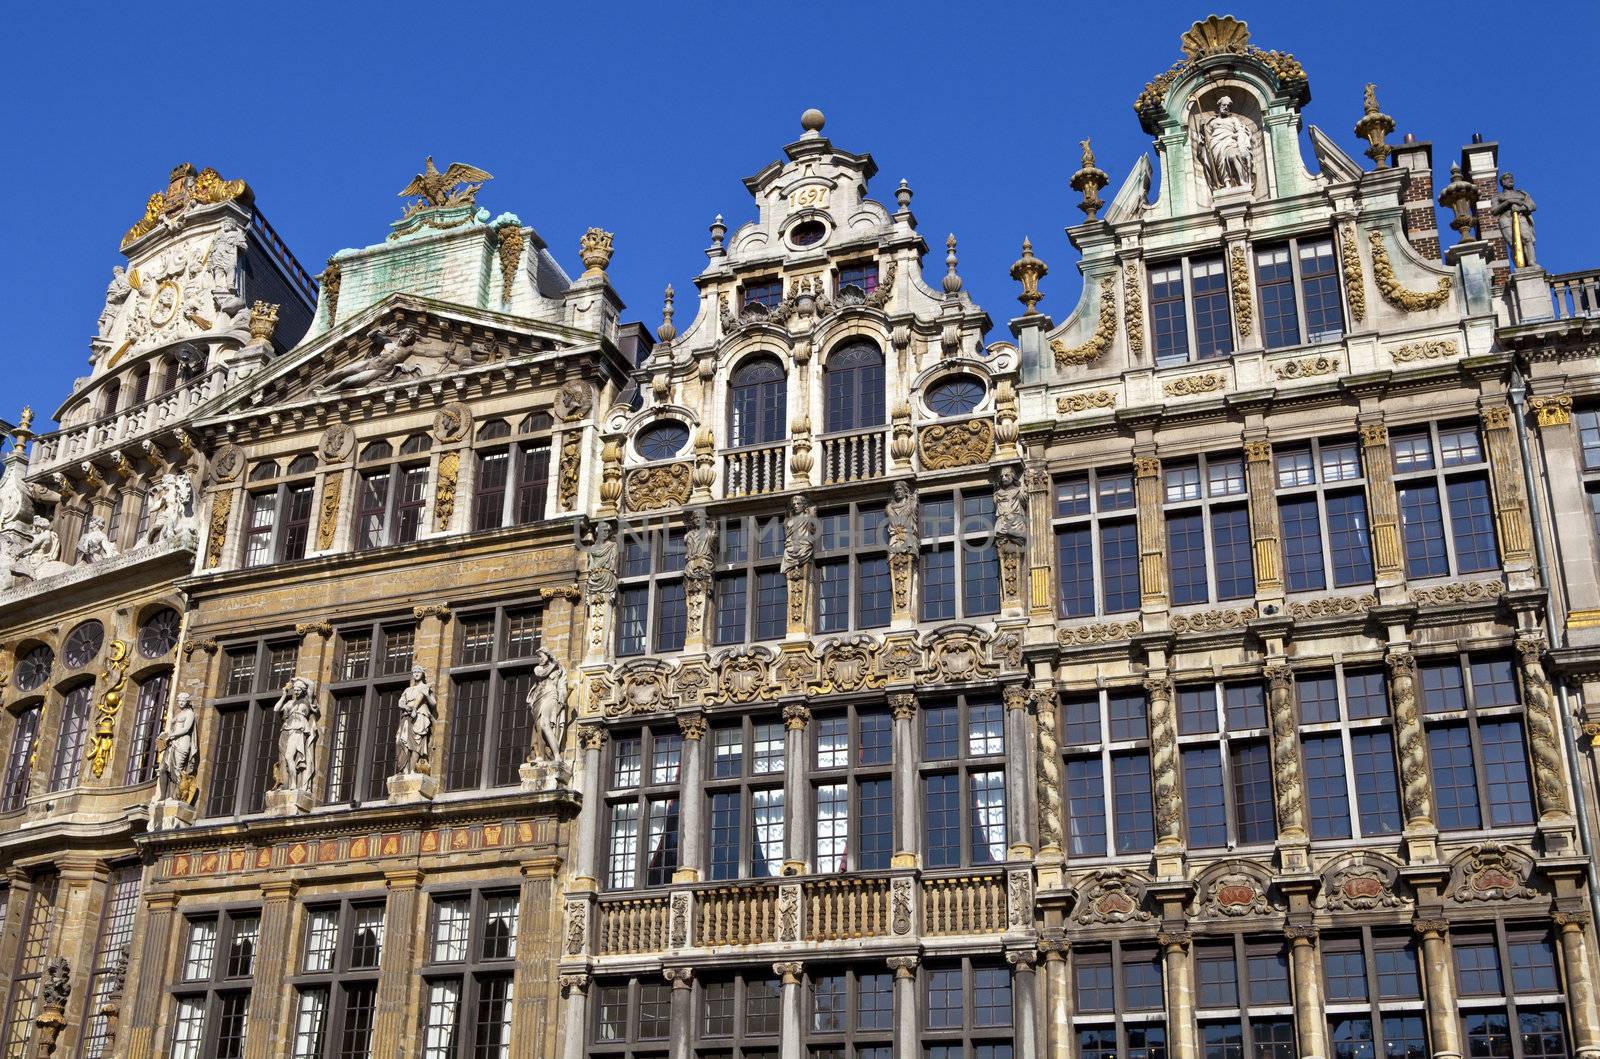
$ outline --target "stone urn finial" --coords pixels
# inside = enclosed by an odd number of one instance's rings
[[[1365,153],[1378,167],[1382,167],[1387,157],[1392,153],[1392,149],[1386,142],[1387,135],[1393,132],[1395,125],[1393,118],[1381,112],[1377,99],[1375,83],[1368,83],[1365,88],[1363,117],[1354,126],[1354,134],[1367,140],[1370,146]]]
[[[1109,175],[1097,167],[1090,139],[1086,138],[1080,141],[1081,155],[1080,168],[1070,177],[1070,188],[1081,193],[1082,200],[1077,207],[1086,214],[1086,221],[1095,221],[1099,210],[1104,204],[1098,193],[1109,183]]]
[[[612,257],[614,235],[597,227],[590,227],[580,239],[580,257],[586,269],[584,276],[596,276],[604,274]]]
[[[1027,314],[1037,313],[1036,304],[1044,298],[1038,287],[1039,279],[1046,275],[1048,271],[1047,265],[1034,255],[1031,240],[1025,236],[1022,245],[1022,256],[1011,266],[1010,273],[1011,277],[1022,285],[1022,291],[1017,298],[1025,307]]]

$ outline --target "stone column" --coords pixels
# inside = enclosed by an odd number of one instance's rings
[[[1054,567],[1054,536],[1051,531],[1052,501],[1050,493],[1051,477],[1043,467],[1035,466],[1027,470],[1024,477],[1029,497],[1030,540],[1028,549],[1029,563],[1028,609],[1031,616],[1053,620],[1056,606],[1052,574]]]
[[[1325,1005],[1320,973],[1321,969],[1316,945],[1317,929],[1309,924],[1291,923],[1285,927],[1285,934],[1290,943],[1290,961],[1295,1003],[1298,1050],[1302,1059],[1325,1059],[1328,1055]]]
[[[1567,994],[1567,1001],[1576,1054],[1581,1059],[1591,1059],[1600,1054],[1600,1005],[1597,1005],[1595,980],[1587,949],[1586,931],[1591,918],[1587,909],[1574,912],[1557,912],[1552,916],[1559,930]]]
[[[677,718],[683,740],[680,758],[679,865],[672,877],[672,882],[698,882],[705,872],[705,805],[703,740],[708,728],[707,716],[703,713],[680,714]]]
[[[781,977],[781,1028],[780,1059],[802,1059],[803,1052],[804,1022],[802,1007],[801,975],[804,966],[799,962],[779,962],[772,965],[773,971]]]
[[[1399,532],[1398,501],[1393,479],[1393,468],[1387,429],[1381,420],[1363,423],[1360,429],[1365,477],[1374,552],[1373,556],[1376,585],[1380,588],[1398,584],[1404,580],[1403,557]]]
[[[1281,598],[1285,589],[1278,510],[1276,502],[1271,443],[1264,438],[1245,439],[1244,446],[1247,463],[1250,520],[1252,529],[1255,582],[1257,598]]]
[[[1525,715],[1533,761],[1533,783],[1538,799],[1541,824],[1554,820],[1565,823],[1571,818],[1557,719],[1557,713],[1553,689],[1545,671],[1542,659],[1546,644],[1539,635],[1522,635],[1516,641],[1523,681]]]
[[[582,801],[573,853],[573,875],[569,886],[574,890],[593,890],[597,888],[596,862],[602,819],[604,814],[601,751],[606,739],[606,731],[600,724],[586,724],[578,728],[578,741],[582,762],[581,796]]]
[[[560,975],[559,980],[563,996],[563,1039],[560,1054],[563,1059],[583,1059],[587,1052],[586,1029],[587,995],[591,980],[587,973],[565,973]]]
[[[66,1024],[55,1044],[64,1055],[76,1048],[86,1009],[94,1000],[88,988],[95,962],[99,928],[110,875],[110,868],[104,861],[78,854],[68,854],[57,861],[59,873],[56,920],[57,924],[56,955],[66,959],[77,980],[62,1013]]]
[[[1037,829],[1040,857],[1054,862],[1058,865],[1064,861],[1063,811],[1061,782],[1062,778],[1058,730],[1058,697],[1053,687],[1044,686],[1033,689],[1033,700],[1036,734],[1035,761],[1035,795],[1037,799]]]
[[[1165,609],[1168,601],[1168,579],[1166,561],[1164,524],[1161,517],[1162,503],[1161,462],[1154,455],[1135,456],[1137,515],[1137,526],[1140,549],[1141,602],[1145,609]]]
[[[663,974],[672,987],[670,1005],[671,1023],[668,1059],[691,1059],[695,1020],[693,1005],[693,969],[685,965],[663,968]]]
[[[561,864],[560,856],[544,855],[530,858],[521,863],[517,949],[522,958],[517,961],[513,993],[515,1006],[512,1025],[512,1038],[516,1043],[511,1054],[540,1059],[554,1052],[553,1043],[547,1047],[546,1035],[553,1027],[551,1008],[555,999],[551,973],[559,952],[560,930],[552,913],[556,897],[556,880]]]
[[[29,898],[34,888],[33,878],[29,872],[13,862],[6,869],[7,885],[4,915],[4,931],[0,935],[0,968],[13,968],[16,964],[16,957],[20,942],[23,921]]]
[[[787,704],[782,711],[785,728],[785,775],[784,812],[786,841],[783,871],[785,875],[805,874],[810,861],[812,827],[806,799],[805,732],[811,718],[810,709],[803,703]]]
[[[1156,838],[1156,862],[1158,876],[1167,877],[1182,873],[1182,795],[1178,772],[1177,719],[1173,696],[1173,682],[1164,674],[1150,676],[1144,683],[1148,698],[1148,713],[1151,736],[1151,768],[1154,791],[1154,818]]]
[[[917,703],[915,693],[908,691],[890,692],[888,700],[893,722],[894,805],[895,851],[891,863],[896,868],[914,868],[920,863],[917,821],[918,764],[915,730]]]
[[[1535,413],[1538,430],[1538,473],[1548,483],[1577,483],[1581,477],[1577,432],[1571,425],[1572,395],[1560,391],[1530,398],[1528,404]],[[1590,549],[1557,547],[1546,551],[1552,561],[1560,561],[1561,577],[1551,570],[1548,577],[1565,595],[1570,629],[1574,620],[1591,621],[1600,616],[1600,581],[1592,575],[1593,561]],[[1587,495],[1579,488],[1556,489],[1547,487],[1539,491],[1549,507],[1550,519],[1545,531],[1548,539],[1556,541],[1585,541],[1593,530]]]
[[[1268,662],[1264,671],[1268,684],[1268,698],[1271,751],[1278,832],[1278,843],[1286,870],[1301,872],[1309,870],[1308,851],[1309,844],[1292,671],[1281,657]]]
[[[919,1059],[921,1052],[918,1037],[919,1032],[916,975],[918,956],[890,956],[887,962],[894,975],[895,1008],[895,1041],[893,1059]]]
[[[274,879],[260,885],[263,904],[259,921],[259,938],[255,954],[253,998],[249,1032],[246,1037],[244,1059],[270,1059],[283,1053],[293,1034],[293,990],[285,984],[295,955],[293,901],[300,884],[293,879]]]
[[[1403,832],[1412,863],[1435,860],[1437,835],[1426,738],[1418,707],[1415,657],[1408,650],[1391,648],[1387,655],[1391,698],[1402,791],[1402,803],[1406,822]]]
[[[1035,968],[1038,953],[1030,948],[1007,951],[1006,958],[1013,968],[1012,989],[1015,1031],[1015,1053],[1018,1059],[1039,1059],[1039,1025],[1037,1015],[1037,988]]]
[[[1193,971],[1189,956],[1191,935],[1185,930],[1161,931],[1157,938],[1164,952],[1164,968],[1167,987],[1167,1011],[1169,1055],[1172,1059],[1199,1059],[1195,1015],[1195,997]]]
[[[372,1054],[408,1059],[415,1052],[417,1035],[409,1030],[408,1014],[411,1009],[411,993],[418,980],[414,970],[416,947],[426,924],[419,893],[424,873],[414,867],[385,871],[387,894],[384,916],[385,929],[380,961],[380,977],[375,1006],[372,1036]]]
[[[1038,947],[1045,957],[1045,989],[1046,1017],[1045,1054],[1048,1059],[1072,1059],[1074,1042],[1071,1003],[1072,995],[1067,955],[1071,946],[1062,936],[1048,934],[1040,939]]]
[[[126,1059],[153,1059],[157,1052],[156,1035],[167,983],[171,977],[169,956],[174,950],[173,927],[178,900],[176,893],[157,893],[145,894],[145,921],[142,945],[136,959],[130,963],[130,980],[133,984],[134,996],[125,1025]]]
[[[1452,954],[1448,939],[1449,922],[1442,918],[1418,918],[1413,921],[1413,929],[1422,939],[1421,962],[1427,1000],[1427,1010],[1433,1059],[1462,1059],[1462,1043]]]
[[[1502,561],[1511,579],[1511,587],[1533,587],[1532,576],[1517,578],[1513,574],[1531,572],[1534,562],[1529,513],[1518,444],[1512,430],[1511,411],[1500,396],[1486,397],[1480,409],[1496,514],[1496,527]]]
[[[1031,697],[1028,688],[1022,684],[1010,684],[1003,688],[1005,727],[1004,731],[1007,766],[1005,770],[1006,814],[1006,829],[1009,860],[1030,860],[1034,854],[1033,825],[1028,808],[1034,802],[1029,796],[1028,777],[1032,734],[1029,729],[1028,712]]]

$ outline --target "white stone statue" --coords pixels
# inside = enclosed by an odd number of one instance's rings
[[[1531,214],[1537,209],[1534,201],[1526,190],[1516,188],[1514,176],[1511,172],[1503,172],[1499,179],[1500,190],[1493,197],[1491,210],[1499,221],[1502,234],[1507,244],[1507,255],[1515,266],[1526,267],[1535,265],[1535,231]]]
[[[818,529],[814,509],[804,496],[797,495],[791,500],[790,511],[784,521],[785,537],[781,569],[786,575],[808,569],[814,557]]]
[[[98,321],[97,328],[98,337],[108,338],[115,324],[134,289],[127,274],[121,265],[113,266],[113,276],[107,289],[105,305]]]
[[[193,794],[193,778],[197,770],[198,758],[195,736],[196,718],[191,696],[187,693],[179,693],[176,697],[165,727],[158,739],[159,757],[157,765],[158,798],[162,800],[188,801]]]
[[[590,601],[608,601],[617,589],[617,543],[608,522],[596,522],[594,526],[593,542],[587,547],[586,594]]]
[[[36,515],[33,520],[33,538],[26,550],[19,557],[19,561],[25,563],[36,570],[44,564],[58,562],[60,550],[60,541],[49,520],[41,516]]]
[[[277,769],[279,790],[308,795],[312,794],[316,768],[316,748],[319,736],[320,710],[311,681],[296,676],[287,683],[274,707],[281,720]]]
[[[119,553],[117,547],[106,534],[106,525],[104,519],[97,515],[91,515],[87,521],[86,528],[77,542],[76,552],[78,560],[83,563],[94,563],[117,557]]]
[[[1200,133],[1196,147],[1211,187],[1215,190],[1231,187],[1253,187],[1255,126],[1249,119],[1232,111],[1232,98],[1224,94],[1218,101],[1216,113],[1200,121],[1199,128]],[[1191,107],[1197,107],[1197,103],[1191,102]]]
[[[568,706],[569,684],[561,663],[549,652],[541,649],[537,654],[533,674],[533,683],[525,702],[533,715],[537,738],[530,750],[529,761],[534,763],[560,762],[566,730],[569,720]]]
[[[247,245],[246,235],[240,227],[231,223],[225,223],[210,248],[207,264],[210,271],[210,285],[213,290],[233,289],[238,255]]]
[[[396,732],[396,751],[397,773],[428,773],[430,769],[431,733],[435,721],[437,705],[436,695],[421,666],[412,666],[410,684],[401,694],[397,703],[402,716]]]
[[[378,349],[330,372],[317,389],[324,393],[357,388],[368,384],[387,380],[402,374],[415,376],[421,373],[416,366],[403,363],[412,355],[418,336],[417,330],[410,327],[401,327],[395,330],[375,329],[370,335],[378,342]]]
[[[695,510],[692,523],[684,538],[685,553],[684,578],[689,588],[707,592],[711,583],[718,550],[718,535],[715,527],[711,523],[704,508]]]
[[[192,546],[197,534],[196,524],[191,512],[192,484],[186,475],[171,472],[161,475],[147,495],[148,527],[144,543],[152,544],[174,542]]]
[[[891,556],[917,555],[920,547],[919,503],[909,484],[902,480],[895,483],[892,490],[892,497],[885,509],[885,527],[888,551]]]
[[[1005,467],[1000,470],[993,495],[995,516],[994,534],[996,541],[1019,545],[1026,541],[1029,530],[1028,505],[1026,492],[1014,468]]]

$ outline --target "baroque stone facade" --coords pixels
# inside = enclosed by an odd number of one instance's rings
[[[1600,489],[1600,375],[1592,367],[1595,275],[1548,276],[1533,260],[1532,200],[1499,175],[1496,144],[1470,144],[1440,194],[1459,239],[1441,255],[1428,144],[1393,145],[1372,85],[1355,128],[1371,170],[1310,125],[1315,174],[1300,155],[1308,76],[1291,55],[1254,46],[1243,23],[1214,15],[1182,35],[1183,60],[1148,84],[1135,105],[1162,171],[1141,158],[1115,193],[1083,143],[1079,302],[1059,324],[1045,313],[1047,266],[1030,243],[1012,270],[1024,309],[1002,342],[965,290],[953,235],[930,284],[910,184],[872,198],[873,158],[834,145],[814,110],[781,157],[746,179],[753,219],[714,223],[691,314],[669,286],[654,340],[630,323],[607,277],[612,235],[588,231],[576,280],[519,217],[479,207],[488,172],[426,161],[386,239],[333,255],[314,285],[264,222],[245,183],[180,165],[128,234],[91,350],[93,366],[43,433],[24,412],[0,477],[1,1053],[122,1057],[555,1056],[1101,1056],[1600,1055],[1591,888],[1600,639],[1594,492]]]

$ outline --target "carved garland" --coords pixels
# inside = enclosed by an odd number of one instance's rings
[[[1353,322],[1360,323],[1365,319],[1366,308],[1363,270],[1353,224],[1347,223],[1340,229],[1340,249],[1348,302]]]
[[[1423,360],[1439,359],[1457,356],[1458,348],[1455,342],[1450,340],[1434,340],[1400,345],[1391,351],[1391,357],[1394,361],[1402,363]]]
[[[220,564],[226,544],[227,527],[233,496],[231,490],[213,494],[211,514],[209,521],[206,562],[207,568],[215,568]]]
[[[1051,346],[1058,367],[1093,365],[1109,348],[1116,332],[1116,309],[1113,279],[1107,278],[1101,281],[1099,294],[1100,300],[1096,330],[1086,343],[1075,347],[1069,347],[1059,338],[1052,341]]]
[[[1452,283],[1450,276],[1440,277],[1437,282],[1437,289],[1431,292],[1412,291],[1401,285],[1389,260],[1381,231],[1373,230],[1368,233],[1371,247],[1376,285],[1384,299],[1395,308],[1408,313],[1430,310],[1443,305],[1449,296]]]
[[[1137,620],[1123,622],[1097,623],[1058,629],[1057,642],[1064,646],[1090,646],[1130,639],[1142,632],[1142,623]]]
[[[1074,394],[1058,397],[1057,402],[1058,413],[1063,414],[1081,413],[1093,409],[1113,409],[1116,404],[1116,394],[1108,389],[1085,393]]]
[[[686,461],[658,467],[644,468],[627,475],[623,497],[627,510],[635,512],[650,511],[687,503],[691,493],[691,465]]]
[[[434,522],[436,531],[442,531],[447,529],[453,516],[460,462],[460,452],[449,452],[440,458],[435,498]]]
[[[1230,251],[1230,282],[1235,315],[1240,335],[1249,334],[1252,328],[1253,312],[1250,290],[1250,272],[1247,261],[1245,247],[1241,245],[1234,245]]]
[[[559,506],[564,510],[572,509],[577,499],[580,464],[580,433],[576,431],[568,431],[563,437],[561,451],[557,490]]]
[[[342,476],[335,474],[330,474],[325,478],[318,522],[317,543],[318,550],[326,550],[333,546],[342,491]]]
[[[1275,376],[1280,380],[1291,380],[1309,378],[1334,373],[1340,370],[1340,358],[1324,355],[1290,361],[1272,366]]]
[[[519,267],[525,244],[525,236],[519,224],[507,221],[495,229],[499,239],[498,253],[503,282],[501,300],[503,305],[509,304],[516,274]]]
[[[1224,389],[1227,384],[1227,376],[1222,373],[1206,373],[1178,378],[1164,384],[1163,390],[1166,395],[1172,397],[1191,396],[1215,392]]]
[[[979,419],[951,425],[935,425],[924,428],[919,435],[924,466],[932,471],[984,463],[992,459],[994,452],[994,432],[992,422]]]
[[[1124,308],[1124,327],[1130,354],[1135,357],[1142,355],[1144,348],[1142,320],[1142,299],[1141,286],[1136,265],[1131,262],[1124,267],[1123,282]]]

